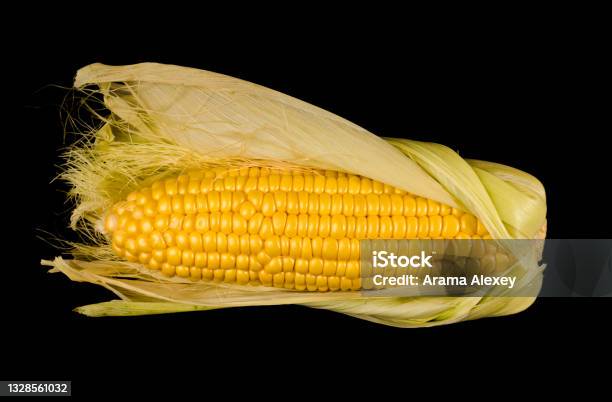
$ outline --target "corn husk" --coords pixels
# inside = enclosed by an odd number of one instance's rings
[[[70,225],[86,237],[86,243],[74,244],[73,259],[59,257],[43,263],[77,281],[99,284],[116,294],[121,300],[81,307],[77,311],[90,316],[153,314],[258,305],[298,304],[331,310],[379,323],[403,327],[433,326],[477,318],[515,313],[528,307],[534,301],[533,297],[431,297],[401,297],[363,298],[359,292],[307,293],[270,288],[199,282],[158,276],[137,264],[120,261],[114,256],[101,229],[104,212],[132,191],[155,180],[204,166],[281,166],[304,169],[320,168],[338,170],[370,177],[422,197],[429,198],[470,212],[480,219],[494,238],[505,239],[542,237],[545,230],[546,203],[543,185],[531,175],[503,165],[480,161],[465,160],[452,150],[442,145],[401,139],[381,138],[336,115],[276,91],[234,78],[206,71],[168,65],[145,63],[118,67],[93,64],[78,71],[74,84],[92,103],[100,97],[109,114],[99,116],[101,126],[84,134],[83,139],[67,151],[62,178],[71,184],[70,196],[76,202]]]

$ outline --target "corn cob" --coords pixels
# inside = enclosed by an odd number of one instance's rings
[[[404,191],[364,177],[331,171],[316,171],[308,172],[252,167],[237,169],[222,168],[203,170],[156,182],[128,195],[127,200],[116,204],[105,218],[105,231],[111,236],[113,249],[117,255],[131,262],[139,262],[151,270],[160,270],[164,275],[231,283],[271,286],[310,291],[357,290],[361,288],[359,239],[471,239],[490,238],[483,225],[472,215],[438,202],[409,194]]]

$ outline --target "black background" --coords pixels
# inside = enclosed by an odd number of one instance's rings
[[[1,281],[3,303],[1,379],[72,379],[75,395],[112,394],[119,388],[132,392],[172,392],[178,387],[201,393],[226,381],[230,392],[246,389],[263,394],[275,391],[284,378],[316,396],[318,383],[343,380],[337,386],[359,390],[361,374],[375,376],[393,364],[412,374],[425,371],[436,381],[444,381],[465,370],[479,376],[504,377],[499,367],[513,361],[530,373],[542,364],[552,364],[561,375],[571,375],[577,370],[571,362],[602,358],[609,345],[610,301],[601,299],[539,299],[529,310],[514,316],[486,319],[431,329],[395,329],[328,312],[293,306],[265,307],[148,317],[90,319],[70,311],[77,306],[108,300],[112,295],[100,287],[73,283],[61,275],[47,275],[38,260],[55,256],[55,249],[37,237],[47,232],[71,237],[67,227],[70,205],[65,203],[64,185],[52,181],[64,139],[60,108],[76,70],[89,63],[125,64],[154,61],[207,69],[259,83],[330,110],[380,135],[440,142],[458,150],[462,156],[507,164],[531,173],[544,182],[548,198],[548,238],[608,238],[612,221],[605,196],[610,185],[609,126],[609,90],[605,89],[604,71],[610,72],[597,39],[602,37],[597,23],[576,26],[573,20],[543,26],[556,19],[544,14],[532,21],[516,20],[498,26],[496,20],[479,27],[460,23],[437,37],[439,24],[409,29],[416,18],[387,24],[383,16],[352,20],[332,34],[320,30],[339,21],[310,19],[310,30],[290,31],[291,21],[279,27],[258,24],[205,31],[204,22],[191,32],[184,32],[180,23],[155,30],[125,30],[122,37],[109,36],[106,29],[91,35],[97,27],[69,18],[57,20],[51,27],[29,24],[30,37],[11,37],[13,54],[6,98],[16,110],[4,116],[5,209],[4,269],[8,274]],[[111,27],[121,30],[119,19]]]

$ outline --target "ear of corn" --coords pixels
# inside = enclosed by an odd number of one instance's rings
[[[529,297],[392,297],[371,299],[359,297],[358,239],[379,238],[533,238],[545,231],[546,202],[542,185],[532,176],[500,164],[465,160],[442,145],[397,139],[384,140],[335,115],[275,91],[229,77],[198,70],[146,63],[141,65],[112,67],[94,64],[79,71],[74,86],[102,94],[110,114],[87,141],[69,149],[63,178],[71,183],[76,206],[70,223],[93,241],[86,245],[75,245],[75,259],[44,262],[75,280],[102,284],[117,294],[124,301],[83,307],[79,311],[91,315],[127,315],[181,311],[237,306],[293,303],[329,309],[376,322],[405,327],[434,325],[521,311],[534,301]]]

